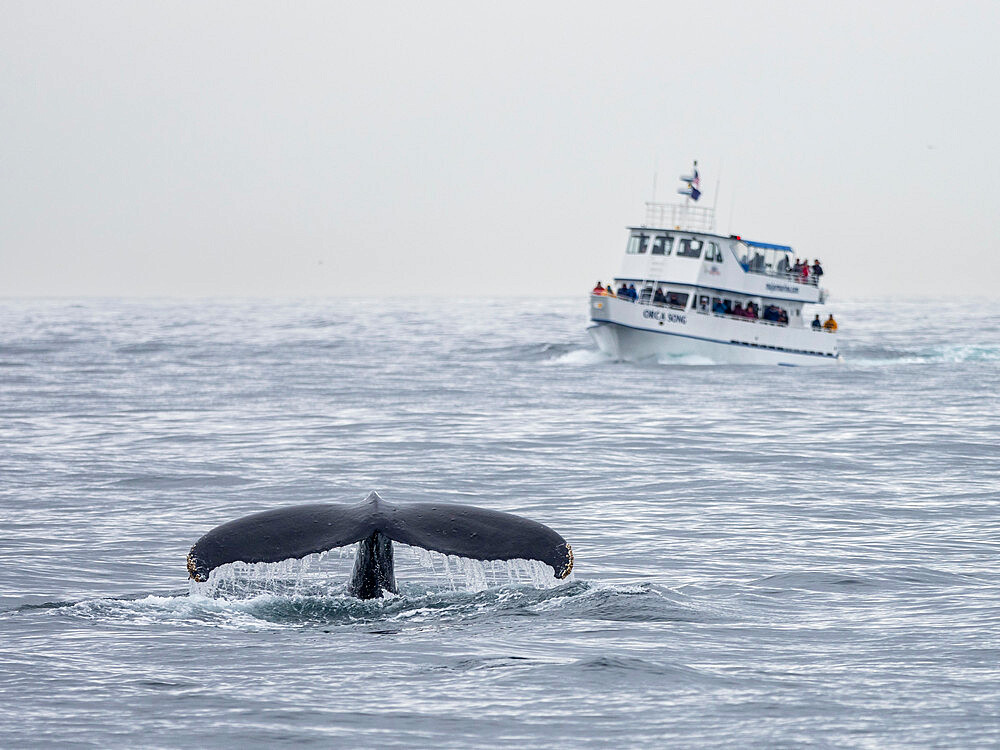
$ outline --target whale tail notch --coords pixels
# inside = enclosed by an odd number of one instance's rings
[[[385,501],[374,491],[357,504],[322,504],[300,505],[252,514],[214,528],[195,543],[186,559],[190,578],[205,582],[213,569],[232,562],[269,563],[298,558],[360,541],[348,593],[363,599],[381,597],[384,591],[396,593],[392,541],[442,553],[482,560],[537,560],[550,566],[557,578],[567,578],[573,567],[572,547],[557,533],[543,524],[509,513],[456,504],[422,503],[394,504]]]

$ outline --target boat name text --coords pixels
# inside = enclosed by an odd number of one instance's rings
[[[774,283],[766,283],[766,289],[773,291],[784,291],[797,294],[799,293],[799,288],[789,285]]]
[[[675,323],[686,324],[686,315],[674,313],[665,313],[660,311],[650,310],[643,310],[643,317],[657,320],[661,322],[667,321]]]

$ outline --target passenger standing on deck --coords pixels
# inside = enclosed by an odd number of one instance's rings
[[[638,298],[638,294],[634,284],[630,284],[628,288],[628,295],[634,303]]]
[[[807,258],[802,265],[800,271],[800,283],[806,284],[809,280],[810,267]]]
[[[820,259],[816,259],[812,267],[812,273],[818,283],[820,278],[824,273],[823,269],[819,260]]]
[[[811,326],[813,329],[818,330],[822,329],[823,325],[820,319],[818,314],[816,314],[813,321],[812,320]]]
[[[831,312],[828,318],[823,324],[823,328],[829,331],[834,332],[838,330],[838,325]]]
[[[595,287],[592,292],[592,294],[597,295],[604,295],[606,292],[600,281],[598,281]]]
[[[623,282],[617,293],[618,297],[625,298],[630,298],[629,291],[627,284]]]

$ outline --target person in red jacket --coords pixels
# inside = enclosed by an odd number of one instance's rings
[[[592,292],[593,295],[605,295],[605,290],[600,281],[598,281],[595,287]]]

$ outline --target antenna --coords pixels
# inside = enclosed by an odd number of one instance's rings
[[[728,234],[732,234],[732,228],[734,211],[735,197],[736,193],[734,188],[731,197],[731,203],[730,208],[729,221]]]
[[[723,168],[723,163],[720,159],[719,166],[719,171],[717,179],[716,189],[713,201],[713,213],[717,206],[718,199],[720,186],[721,182],[721,176]]]
[[[717,179],[716,188],[713,200],[712,212],[713,220],[713,230],[714,228],[714,224],[718,199],[720,190],[721,177],[723,166],[722,160],[720,158],[719,165],[719,171]]]

